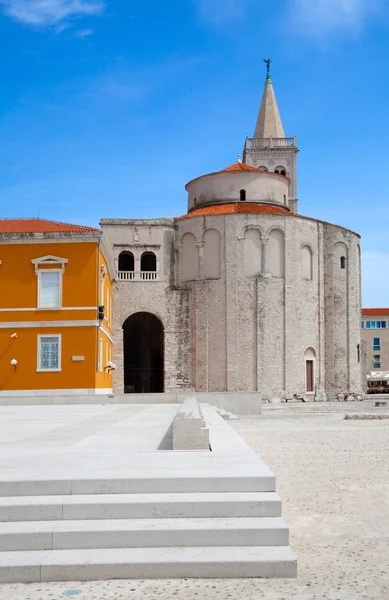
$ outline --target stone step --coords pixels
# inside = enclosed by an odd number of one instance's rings
[[[225,493],[186,493],[164,494],[115,494],[40,496],[0,497],[0,521],[37,521],[107,519],[168,518],[190,517],[194,518],[209,517],[281,517],[281,500],[275,492],[248,492],[242,493],[229,492]]]
[[[150,474],[146,477],[134,476],[131,472],[120,478],[106,478],[52,479],[36,479],[32,480],[14,479],[0,481],[0,497],[62,495],[109,494],[132,494],[165,493],[194,492],[275,492],[275,476],[264,464],[253,469],[253,474],[231,475],[232,474],[220,475],[217,470],[213,472],[209,470],[206,475],[198,475],[194,474],[186,476],[179,474],[175,477],[161,470],[154,475]]]
[[[0,523],[0,551],[45,550],[75,549],[172,547],[215,546],[288,546],[289,532],[283,518],[258,518],[236,518],[130,519],[70,521],[33,521]]]
[[[27,582],[73,581],[143,578],[225,578],[257,577],[268,578],[293,578],[297,576],[297,562],[294,554],[288,546],[266,547],[222,547],[175,547],[90,550],[60,550],[45,552],[0,552],[0,583]]]

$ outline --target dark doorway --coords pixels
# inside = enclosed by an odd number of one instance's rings
[[[315,391],[314,390],[314,364],[313,360],[306,360],[306,392],[310,393]]]
[[[162,323],[158,318],[150,313],[140,312],[128,318],[123,325],[124,365],[124,393],[158,393],[164,391],[164,332]]]

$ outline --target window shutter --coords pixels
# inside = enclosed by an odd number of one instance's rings
[[[48,272],[40,272],[40,281],[39,308],[54,308],[60,306],[60,273],[47,271]]]

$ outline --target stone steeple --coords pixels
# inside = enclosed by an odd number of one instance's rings
[[[283,127],[276,99],[273,87],[271,76],[269,71],[266,80],[262,100],[253,138],[284,138],[285,136]]]
[[[254,167],[271,172],[275,172],[288,177],[290,181],[288,203],[291,212],[297,212],[297,157],[298,149],[296,143],[296,137],[286,137],[284,131],[274,91],[270,71],[270,60],[265,60],[267,67],[267,75],[261,104],[253,138],[246,138],[243,156],[243,162]]]

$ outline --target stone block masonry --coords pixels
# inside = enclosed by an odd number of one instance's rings
[[[184,400],[173,422],[173,450],[210,450],[209,435],[209,431],[207,427],[200,407],[195,397],[191,397]]]

